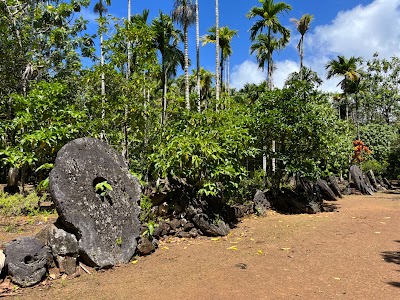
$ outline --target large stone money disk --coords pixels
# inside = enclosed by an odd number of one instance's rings
[[[54,168],[51,172],[49,186],[51,195],[54,199],[57,211],[59,215],[59,220],[66,230],[76,235],[79,245],[79,253],[82,260],[91,267],[106,268],[122,263],[128,263],[135,253],[141,225],[138,217],[140,210],[138,203],[141,193],[141,188],[137,179],[130,174],[128,168],[121,155],[104,142],[93,138],[80,138],[68,143],[58,152]],[[103,182],[108,183],[113,189],[96,190],[96,185]]]

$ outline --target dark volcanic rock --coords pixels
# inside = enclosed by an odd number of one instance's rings
[[[69,233],[53,224],[47,226],[35,236],[45,244],[45,245],[50,247],[53,255],[56,261],[61,273],[65,273],[69,275],[76,272],[76,265],[78,254],[78,242],[74,234]]]
[[[342,198],[342,196],[341,189],[339,185],[336,177],[332,175],[333,176],[329,176],[329,186],[334,193],[337,197]]]
[[[138,180],[131,176],[122,156],[116,151],[100,140],[89,138],[80,138],[65,145],[58,153],[54,168],[50,174],[49,188],[57,209],[60,223],[70,232],[74,233],[78,240],[80,256],[84,262],[90,266],[101,268],[106,268],[121,263],[128,263],[135,252],[141,226],[138,217],[139,211],[138,202],[140,198],[141,190]],[[105,181],[112,186],[112,190],[107,189],[103,195],[94,188],[97,184]]]
[[[254,204],[254,208],[259,214],[264,215],[270,208],[271,210],[271,204],[268,200],[265,194],[265,193],[260,190],[257,190],[255,195],[253,199]]]
[[[373,171],[371,170],[370,170],[366,172],[366,174],[369,179],[371,185],[377,190],[381,190],[382,188],[382,186],[378,183],[376,179]]]
[[[143,255],[147,255],[151,253],[155,250],[155,245],[146,237],[141,237],[139,243],[137,247],[137,250],[138,254]]]
[[[196,225],[202,232],[204,234],[208,236],[225,236],[229,233],[230,229],[229,225],[227,225],[224,221],[220,220],[216,221],[213,221],[209,219],[208,215],[201,213],[202,214],[198,214],[193,217],[193,221]]]
[[[372,189],[367,184],[364,179],[363,173],[362,172],[360,168],[356,165],[352,165],[350,168],[350,170],[351,176],[357,190],[358,190],[363,194],[368,195],[372,195],[373,193]]]
[[[316,181],[316,185],[318,186],[323,199],[333,201],[337,200],[337,198],[335,194],[332,190],[328,185],[326,181],[321,179],[319,179]]]
[[[50,248],[34,237],[25,237],[11,241],[5,247],[6,263],[8,267],[8,272],[11,276],[13,282],[23,287],[27,287],[39,283],[47,271],[49,261],[51,261],[51,257]]]

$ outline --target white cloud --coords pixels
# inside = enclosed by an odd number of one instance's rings
[[[326,75],[325,64],[332,59],[336,59],[338,55],[343,55],[347,58],[353,56],[357,57],[360,56],[367,60],[371,59],[373,54],[378,51],[380,58],[389,58],[394,55],[399,55],[400,51],[400,0],[375,0],[370,4],[365,6],[359,5],[350,10],[339,12],[334,20],[329,24],[318,26],[309,33],[305,35],[305,65],[318,73],[320,77],[325,81],[320,88],[325,91],[340,91],[340,87],[336,86],[341,79],[335,78],[330,80],[326,80]],[[276,65],[289,66],[287,61],[277,62]],[[278,86],[278,76],[275,75],[277,86]]]
[[[273,76],[273,82],[275,87],[282,88],[289,74],[300,71],[299,70],[299,64],[296,62],[290,60],[287,60],[283,61],[279,61],[275,63],[276,70],[274,71]]]
[[[267,76],[265,72],[258,68],[258,64],[249,60],[245,60],[242,64],[234,66],[232,70],[231,79],[231,87],[238,89],[240,89],[247,83],[252,84],[250,83],[258,84],[265,80]]]
[[[316,27],[312,34],[306,36],[306,48],[313,53],[318,53],[327,56],[343,55],[347,57],[352,56],[361,56],[367,59],[371,58],[374,52],[379,52],[380,56],[385,57],[389,57],[399,52],[400,48],[400,33],[398,29],[400,26],[400,0],[375,0],[371,4],[364,6],[359,5],[350,10],[339,12],[331,24]]]

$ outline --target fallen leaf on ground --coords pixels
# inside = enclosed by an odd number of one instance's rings
[[[170,248],[166,246],[165,246],[160,249],[164,250],[168,250]]]
[[[291,249],[292,248],[286,247],[280,249],[286,251],[287,251]]]
[[[257,254],[262,255],[263,253],[263,251],[262,250],[258,250]]]
[[[136,259],[131,261],[132,264],[135,264],[139,261]]]
[[[220,237],[214,237],[210,239],[213,241],[219,241],[220,239]]]
[[[227,248],[225,249],[232,250],[238,250],[237,246],[235,246],[237,245],[233,246]]]

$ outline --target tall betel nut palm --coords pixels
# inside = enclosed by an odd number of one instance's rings
[[[98,34],[99,32],[100,46],[100,65],[102,69],[104,66],[104,53],[103,49],[104,45],[104,39],[103,35],[106,29],[105,24],[106,23],[103,17],[103,14],[107,12],[107,9],[105,5],[111,5],[111,0],[104,0],[105,4],[104,6],[103,0],[99,0],[99,2],[95,4],[94,8],[94,12],[99,14],[99,20],[98,18],[99,25]],[[104,70],[101,70],[101,84],[102,108],[101,119],[103,124],[104,124],[105,114],[105,96],[106,92],[105,81],[105,75]],[[101,132],[100,137],[102,140],[104,137],[104,132]]]
[[[309,30],[311,21],[313,20],[314,16],[309,14],[305,14],[298,20],[292,17],[291,21],[296,25],[297,30],[300,34],[301,35],[297,48],[299,52],[300,60],[300,78],[302,78],[303,63],[304,57],[304,37],[308,30]]]
[[[352,95],[354,96],[355,106],[356,106],[355,121],[357,128],[357,134],[359,138],[358,110],[359,104],[357,95],[360,90],[361,86],[361,82],[362,72],[360,66],[362,62],[362,58],[353,56],[348,59],[343,56],[338,56],[337,59],[332,59],[326,63],[325,68],[327,71],[327,79],[337,76],[343,76],[343,79],[339,83],[343,92],[345,99]],[[346,116],[347,114],[348,108],[346,105]],[[346,103],[347,106],[347,99]]]
[[[273,62],[272,57],[274,51],[284,48],[288,42],[290,37],[290,31],[279,22],[278,16],[293,9],[290,5],[283,2],[274,3],[274,0],[260,0],[261,4],[261,7],[252,7],[246,16],[250,19],[257,17],[258,18],[250,29],[250,37],[251,41],[256,41],[261,44],[267,53],[263,54],[259,53],[259,57],[265,58],[267,63],[268,77],[268,86],[271,90],[273,86],[272,76],[273,70]],[[259,34],[263,34],[264,28],[267,31],[264,38],[258,38]],[[260,65],[264,61],[259,61]],[[253,52],[257,50],[253,49]]]
[[[232,53],[231,41],[234,36],[237,36],[237,30],[229,29],[228,25],[219,28],[219,36],[220,58],[220,85],[223,86],[223,79],[224,67],[228,58]],[[209,43],[216,43],[216,29],[214,25],[213,27],[208,30],[209,34],[202,36],[203,46]]]
[[[174,4],[173,10],[171,14],[172,15],[172,19],[183,27],[184,41],[184,46],[185,68],[184,66],[185,74],[185,96],[186,108],[190,111],[190,105],[189,82],[189,65],[188,42],[188,27],[196,22],[196,17],[196,13],[195,15],[196,8],[194,4],[192,4],[191,0],[176,0]]]

